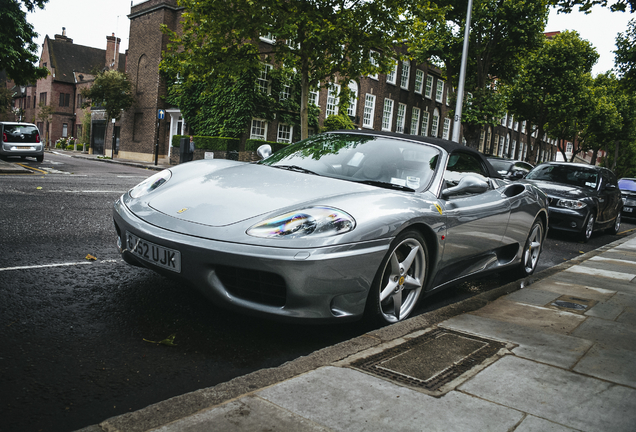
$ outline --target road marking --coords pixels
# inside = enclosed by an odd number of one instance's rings
[[[38,269],[56,267],[74,266],[83,265],[91,265],[94,263],[90,261],[84,261],[80,262],[75,262],[52,264],[37,265],[27,266],[11,267],[5,268],[0,268],[0,272],[5,271],[21,270]],[[121,261],[119,260],[99,260],[95,262],[102,263],[113,263]]]
[[[16,164],[28,169],[37,171],[44,174],[47,174],[47,172],[30,166],[19,163],[16,163]]]

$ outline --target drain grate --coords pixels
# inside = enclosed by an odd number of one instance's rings
[[[598,302],[594,300],[580,298],[566,295],[563,295],[549,304],[559,309],[568,311],[574,313],[583,314],[587,311]]]
[[[438,391],[444,386],[498,353],[500,349],[505,348],[507,344],[445,329],[437,329],[402,344],[366,358],[361,359],[351,363],[351,367],[403,384],[423,389],[432,392]]]

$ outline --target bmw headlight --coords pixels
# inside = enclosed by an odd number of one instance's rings
[[[138,198],[147,194],[158,188],[160,186],[165,183],[170,179],[172,174],[170,170],[167,169],[153,175],[140,183],[129,191],[129,195],[133,198]]]
[[[587,204],[581,201],[577,200],[559,199],[556,204],[557,207],[561,207],[573,210],[578,210],[586,207]]]
[[[298,238],[307,236],[318,237],[326,237],[345,233],[354,229],[355,225],[355,221],[352,216],[343,211],[330,207],[310,207],[297,211],[291,212],[266,220],[255,225],[247,230],[247,234],[255,237],[270,238]]]

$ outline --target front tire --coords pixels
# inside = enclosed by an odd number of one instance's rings
[[[526,277],[532,275],[536,269],[542,248],[542,243],[544,236],[544,230],[543,223],[539,220],[535,220],[530,231],[523,249],[521,262],[517,270],[518,277]]]
[[[398,236],[391,244],[390,250],[383,260],[374,280],[367,301],[366,312],[366,319],[376,324],[386,324],[401,321],[409,317],[419,300],[426,280],[428,265],[428,253],[426,244],[421,234],[415,231],[406,231]]]
[[[612,227],[607,230],[607,233],[613,235],[617,235],[620,229],[621,219],[621,215],[622,211],[618,211],[616,218]]]
[[[580,239],[583,243],[587,243],[591,237],[594,229],[595,218],[593,214],[594,213],[590,213],[584,224],[583,229],[580,234]]]

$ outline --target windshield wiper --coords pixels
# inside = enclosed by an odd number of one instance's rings
[[[298,172],[320,176],[321,174],[315,172],[296,165],[272,165],[273,167],[292,171]]]
[[[357,183],[360,183],[390,189],[394,189],[412,192],[416,190],[406,186],[387,182],[370,180],[351,180]]]

